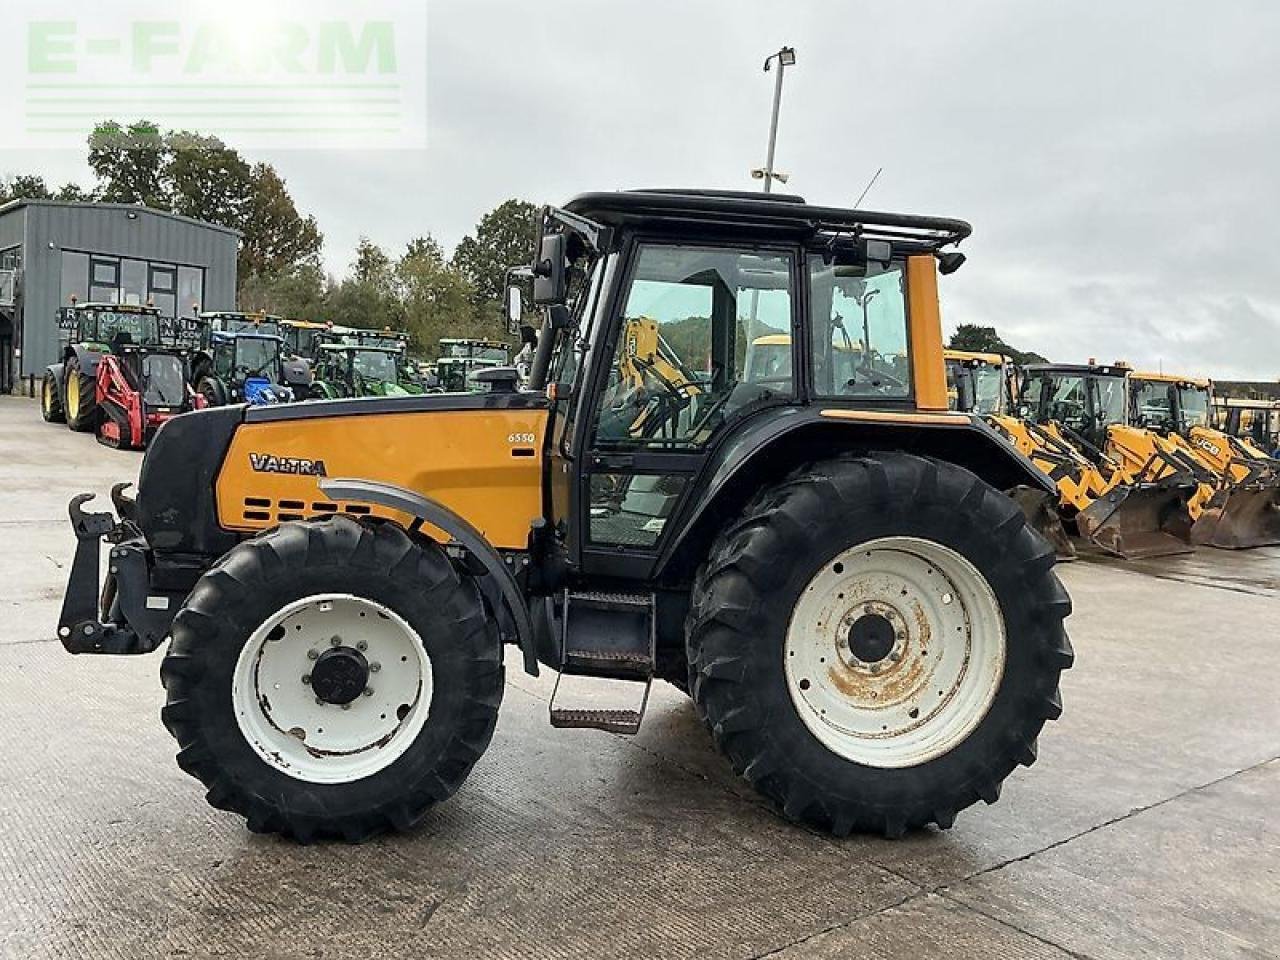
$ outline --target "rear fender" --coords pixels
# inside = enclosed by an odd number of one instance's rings
[[[76,359],[83,374],[92,378],[96,377],[99,361],[103,355],[97,351],[91,350],[80,344],[74,344],[69,348],[67,360],[72,357]]]
[[[697,484],[702,490],[673,521],[677,532],[659,558],[655,575],[676,580],[688,579],[705,556],[715,535],[730,519],[740,513],[752,495],[763,486],[778,482],[800,464],[843,454],[895,450],[947,461],[968,469],[1000,492],[1025,486],[1057,498],[1056,485],[1011,444],[978,417],[952,413],[918,413],[838,409],[788,408],[747,421],[714,451]]]
[[[513,624],[527,674],[538,676],[539,672],[532,621],[521,590],[500,554],[470,522],[447,507],[418,493],[395,485],[362,480],[333,478],[320,480],[319,487],[333,501],[374,504],[404,513],[442,531],[481,565],[485,576],[476,579],[496,611],[506,608]]]

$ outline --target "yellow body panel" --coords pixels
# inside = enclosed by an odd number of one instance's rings
[[[970,415],[956,412],[938,413],[917,413],[834,408],[821,410],[819,415],[830,418],[866,422],[911,424],[960,425],[972,420]]]
[[[910,342],[917,409],[944,411],[949,408],[937,283],[936,260],[931,254],[907,257],[907,295],[910,324]]]
[[[1002,366],[1010,360],[1002,354],[985,352],[966,351],[947,348],[944,351],[944,359],[951,361],[974,361],[986,363],[995,366]]]
[[[548,416],[547,410],[451,410],[353,415],[244,423],[237,429],[215,486],[220,526],[246,532],[273,527],[282,521],[343,512],[386,517],[406,525],[410,519],[395,511],[329,502],[319,489],[317,476],[255,470],[251,455],[323,461],[325,474],[331,478],[353,478],[394,484],[428,496],[455,511],[480,530],[494,547],[512,549],[526,548],[531,520],[542,515],[542,447]]]
[[[1189,384],[1202,389],[1208,389],[1212,383],[1206,378],[1187,377],[1174,374],[1143,372],[1136,372],[1131,374],[1132,380],[1179,384]]]

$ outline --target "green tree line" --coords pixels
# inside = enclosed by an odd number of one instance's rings
[[[309,319],[356,327],[390,327],[410,332],[420,353],[434,355],[437,340],[445,336],[507,337],[501,307],[506,268],[529,259],[536,235],[538,206],[512,198],[486,214],[450,255],[426,232],[394,255],[365,237],[360,240],[349,273],[340,279],[325,274],[320,257],[324,238],[316,217],[300,213],[282,176],[269,163],[252,163],[216,137],[188,131],[162,132],[156,124],[143,121],[126,126],[107,120],[97,125],[88,138],[87,162],[96,184],[88,190],[72,182],[53,189],[39,174],[0,178],[0,204],[15,199],[112,202],[143,205],[234,228],[242,234],[238,260],[238,298],[241,309],[262,309],[291,318]]]

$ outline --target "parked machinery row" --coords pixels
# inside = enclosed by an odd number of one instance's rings
[[[947,351],[947,365],[954,406],[981,415],[1056,485],[1057,499],[1024,489],[1008,491],[1064,556],[1074,555],[1071,533],[1111,554],[1132,558],[1188,552],[1198,544],[1233,549],[1280,543],[1280,461],[1276,461],[1272,411],[1261,403],[1250,406],[1215,399],[1210,381],[1161,373],[1134,372],[1127,364],[1034,364],[1019,368],[1003,355]]]
[[[430,392],[476,390],[473,374],[483,367],[506,363],[507,347],[486,341],[444,340],[440,374],[425,373],[408,360],[408,334],[387,330],[368,330],[286,320],[265,313],[207,312],[192,318],[166,319],[152,306],[88,302],[59,310],[60,360],[46,369],[41,388],[41,413],[47,422],[65,422],[74,431],[93,432],[107,446],[143,449],[162,423],[183,412],[235,403],[261,405],[316,399],[409,395]]]

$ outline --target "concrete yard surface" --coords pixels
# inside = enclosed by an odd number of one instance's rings
[[[546,708],[553,677],[529,678],[508,648],[506,692],[494,741],[460,792],[415,832],[356,846],[328,843],[305,847],[249,833],[238,818],[207,807],[200,785],[176,768],[174,743],[160,723],[159,653],[142,657],[70,657],[53,636],[74,541],[65,514],[70,496],[136,477],[141,458],[41,421],[34,401],[0,397],[0,672],[0,957],[539,958],[983,958],[1280,958],[1280,547],[1133,563],[1084,559],[1059,568],[1076,606],[1069,623],[1077,664],[1063,679],[1064,716],[1041,736],[1038,763],[1011,776],[998,803],[962,811],[952,831],[916,831],[897,843],[864,836],[840,841],[786,822],[730,771],[683,694],[657,683],[643,729],[633,738],[549,727]]]

